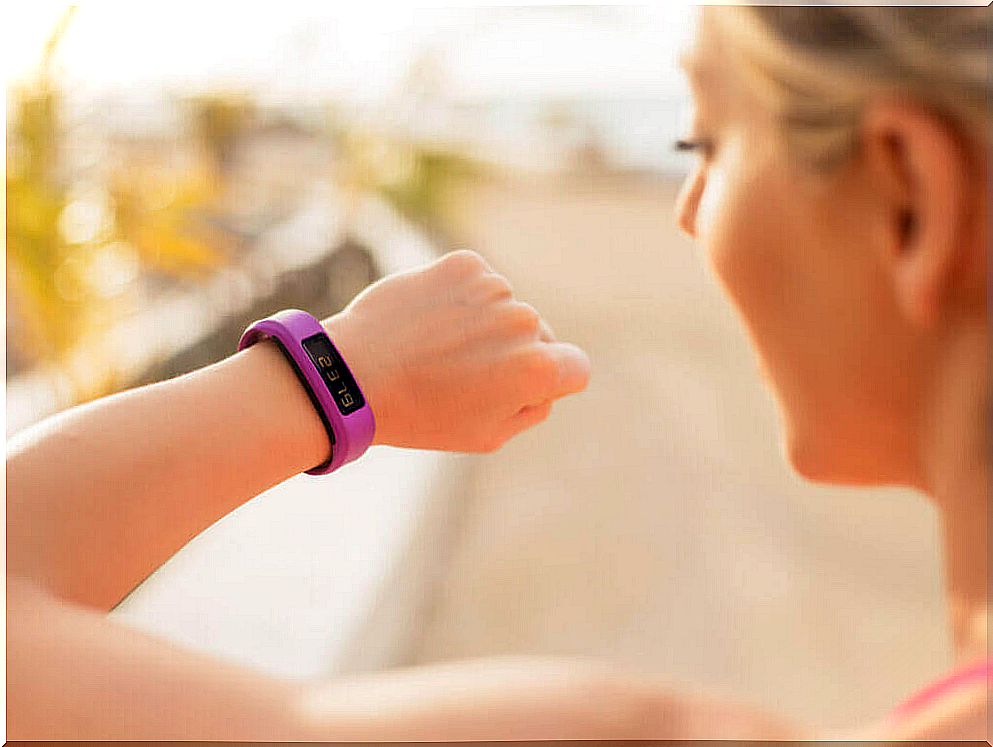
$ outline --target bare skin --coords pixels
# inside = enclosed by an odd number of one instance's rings
[[[328,437],[294,374],[275,347],[264,343],[189,375],[94,402],[47,421],[13,439],[8,448],[8,737],[16,739],[98,739],[328,740],[618,737],[695,728],[702,716],[719,707],[729,728],[752,722],[750,711],[672,693],[662,686],[582,661],[519,659],[469,662],[317,684],[291,683],[182,648],[118,624],[104,614],[191,538],[255,494],[325,459]],[[488,452],[548,416],[553,400],[586,388],[590,362],[579,348],[557,341],[534,309],[514,299],[509,284],[472,252],[456,252],[427,267],[387,279],[367,289],[345,311],[325,323],[366,393],[377,420],[377,444]]]
[[[15,739],[417,740],[579,738],[803,738],[812,732],[741,706],[672,691],[659,683],[583,662],[529,659],[483,661],[381,674],[324,684],[286,682],[126,629],[104,613],[198,532],[264,489],[325,459],[326,436],[299,384],[276,350],[263,344],[191,375],[77,408],[21,435],[8,448],[8,737]],[[986,411],[985,153],[926,110],[895,100],[876,101],[866,113],[861,149],[852,162],[826,180],[813,180],[785,158],[776,129],[716,58],[721,48],[704,21],[690,60],[698,111],[691,138],[708,143],[680,201],[679,224],[701,244],[747,328],[781,409],[787,457],[798,472],[813,480],[852,484],[905,484],[926,492],[940,509],[945,533],[950,613],[961,660],[986,652]],[[535,311],[515,301],[509,285],[470,253],[458,253],[422,270],[376,284],[326,325],[362,384],[377,417],[380,444],[486,452],[548,415],[555,399],[585,388],[590,366],[582,351],[556,340]],[[985,688],[965,690],[907,724],[879,724],[852,732],[847,738],[980,738],[985,730]]]
[[[266,342],[193,374],[91,403],[48,420],[13,439],[8,450],[8,567],[10,575],[30,579],[68,600],[106,610],[114,606],[142,580],[199,532],[256,494],[325,459],[328,439],[307,397],[277,350]],[[491,451],[517,432],[546,418],[554,399],[585,388],[590,362],[579,348],[552,340],[536,310],[514,299],[508,283],[471,252],[454,252],[429,268],[392,277],[365,290],[345,311],[325,323],[367,392],[377,421],[376,443],[475,452]]]
[[[988,444],[986,147],[965,137],[940,116],[896,96],[871,101],[864,116],[856,155],[836,171],[819,178],[789,159],[771,115],[749,95],[727,60],[719,57],[719,30],[708,19],[706,10],[687,64],[694,90],[697,117],[688,139],[703,142],[698,168],[685,185],[678,210],[679,225],[701,245],[750,334],[764,374],[779,403],[787,457],[799,474],[816,481],[857,485],[894,484],[914,487],[928,496],[939,509],[943,531],[949,614],[958,658],[963,664],[987,655]],[[964,723],[984,724],[985,692],[981,685],[970,694],[957,716],[934,715],[951,732]],[[920,733],[933,734],[925,714]]]

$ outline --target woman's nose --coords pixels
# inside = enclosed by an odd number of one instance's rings
[[[676,222],[680,230],[692,238],[696,239],[696,215],[704,184],[702,169],[698,167],[687,178],[682,187],[676,201],[675,212]]]

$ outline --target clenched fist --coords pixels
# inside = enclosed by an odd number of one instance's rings
[[[415,448],[484,453],[495,450],[515,434],[547,418],[554,400],[586,388],[591,363],[579,347],[558,341],[533,307],[514,298],[511,286],[475,252],[455,251],[424,267],[384,278],[362,291],[345,310],[323,322],[364,391],[376,419],[376,443]]]

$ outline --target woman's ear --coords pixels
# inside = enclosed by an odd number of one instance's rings
[[[935,325],[947,311],[950,295],[957,287],[971,288],[975,284],[961,273],[974,272],[976,263],[969,254],[976,251],[977,239],[969,234],[976,198],[971,192],[973,178],[961,138],[944,119],[922,107],[900,102],[878,102],[867,108],[861,131],[862,152],[870,169],[871,184],[881,207],[878,248],[900,309],[911,323],[927,327]]]

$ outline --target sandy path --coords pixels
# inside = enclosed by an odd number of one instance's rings
[[[417,661],[514,652],[588,654],[739,695],[825,726],[883,710],[948,663],[933,515],[921,497],[900,490],[851,491],[807,486],[789,473],[778,450],[775,412],[738,325],[695,249],[671,228],[673,185],[616,178],[558,180],[519,179],[489,183],[472,192],[464,219],[464,238],[513,281],[519,296],[537,305],[561,337],[582,344],[592,356],[594,377],[588,392],[558,405],[549,421],[475,463],[465,484],[463,511],[446,576],[413,660]]]

